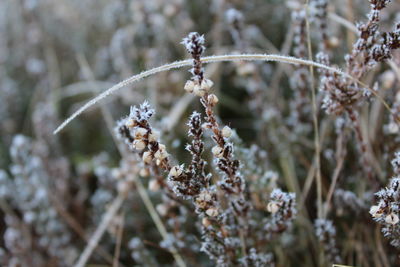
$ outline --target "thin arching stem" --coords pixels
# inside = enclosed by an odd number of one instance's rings
[[[86,110],[98,102],[122,88],[149,76],[166,71],[192,65],[192,59],[188,59],[186,60],[178,61],[160,66],[143,72],[133,76],[113,86],[89,101],[75,112],[62,123],[53,133],[56,134],[62,130],[67,125]],[[288,56],[278,55],[256,54],[239,54],[235,55],[222,55],[205,57],[201,59],[203,63],[238,61],[262,61],[281,62],[291,64],[296,64],[312,66],[328,70],[345,76],[351,78],[348,74],[346,74],[339,69],[331,67],[312,61]]]

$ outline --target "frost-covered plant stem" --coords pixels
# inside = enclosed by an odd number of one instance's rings
[[[187,66],[191,66],[193,61],[190,59],[187,60],[177,61],[154,68],[140,73],[124,80],[105,91],[89,101],[80,108],[59,125],[53,133],[56,134],[58,133],[73,120],[89,108],[96,104],[101,100],[109,96],[119,90],[142,79],[156,74],[162,72]],[[202,63],[228,62],[233,61],[254,61],[277,62],[292,64],[296,64],[312,66],[330,71],[351,79],[353,78],[339,69],[327,66],[313,61],[287,56],[279,55],[257,54],[233,54],[231,55],[226,55],[210,56],[201,58]]]

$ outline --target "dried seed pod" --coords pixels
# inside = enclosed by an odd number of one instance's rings
[[[232,133],[232,129],[228,126],[224,126],[226,127],[223,127],[222,132],[222,136],[226,138],[227,138],[231,137]]]
[[[223,148],[222,148],[219,146],[215,146],[212,148],[212,152],[214,156],[218,158],[222,158],[223,156],[223,152],[224,152]]]
[[[214,83],[209,79],[203,79],[203,81],[202,81],[200,86],[203,90],[208,91],[210,90]]]
[[[206,210],[206,214],[211,217],[216,217],[219,213],[218,214],[218,209],[214,207],[212,207]]]
[[[195,86],[195,82],[191,80],[189,80],[185,83],[184,90],[188,92],[188,93],[192,93],[194,90]]]
[[[395,213],[391,213],[385,217],[385,221],[386,223],[394,225],[398,223],[399,222],[399,218],[398,215],[394,214]]]
[[[272,201],[268,203],[267,206],[267,211],[273,214],[277,212],[279,209],[279,204],[277,203],[278,202]]]
[[[203,97],[207,91],[199,85],[195,85],[194,88],[193,93],[194,91],[194,94],[200,97]]]
[[[219,101],[218,97],[214,94],[210,94],[209,96],[208,94],[208,99],[207,99],[209,103],[213,106],[215,106]]]
[[[140,140],[135,140],[133,143],[133,148],[140,151],[144,149],[146,147],[146,143],[144,141]]]
[[[179,177],[183,172],[183,168],[181,166],[177,165],[173,167],[172,167],[169,173],[169,176],[174,177]]]
[[[135,129],[135,134],[134,132],[135,139],[139,139],[144,138],[142,137],[146,135],[148,130],[144,128],[140,127],[139,127]]]
[[[149,142],[156,142],[158,139],[160,135],[161,134],[157,131],[153,130],[152,133],[149,134],[148,138]]]

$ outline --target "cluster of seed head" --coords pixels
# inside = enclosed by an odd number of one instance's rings
[[[396,23],[394,31],[390,32],[385,32],[382,34],[382,38],[379,43],[374,45],[375,46],[371,49],[370,56],[377,62],[381,62],[392,57],[392,51],[396,49],[400,48],[400,23]]]
[[[336,230],[331,220],[323,219],[316,219],[314,223],[315,231],[317,238],[322,245],[324,250],[325,256],[330,263],[339,263],[342,261],[341,260],[338,248],[336,246],[336,239],[335,241],[336,234]]]
[[[382,225],[382,231],[385,237],[391,240],[391,244],[396,247],[400,247],[400,229],[399,224],[400,191],[400,178],[396,177],[391,179],[389,186],[379,191],[375,194],[378,199],[377,205],[371,206],[370,211],[371,216],[373,217],[375,221]]]
[[[323,94],[322,107],[328,114],[340,115],[357,102],[361,97],[362,93],[356,85],[349,83],[348,79],[340,75],[327,71],[323,70],[319,70],[321,75],[320,86],[320,90]],[[329,65],[329,56],[325,53],[321,52],[316,55],[316,60],[320,63]]]
[[[201,59],[202,54],[204,53],[205,49],[204,43],[205,43],[204,35],[200,35],[199,33],[195,32],[190,32],[187,37],[183,38],[182,42],[181,42],[185,47],[187,51],[187,52],[191,54],[193,58],[193,67],[190,71],[193,75],[192,79],[199,85],[201,85],[203,81],[204,75],[204,70],[202,66]]]
[[[392,0],[370,0],[371,9],[376,10],[381,10],[387,6],[391,1]]]
[[[381,10],[391,1],[379,1],[371,0],[371,10],[368,17],[368,21],[357,25],[359,37],[353,47],[352,52],[345,57],[346,61],[346,72],[355,78],[359,79],[369,70],[379,62],[391,57],[393,50],[400,47],[398,25],[393,32],[384,33],[383,38],[379,38],[379,18]],[[355,82],[348,78],[322,70],[321,73],[321,89],[324,93],[323,107],[328,113],[339,114],[347,110],[353,109],[353,106],[358,103],[363,96],[368,96],[372,93],[368,89],[360,88]],[[317,60],[324,64],[329,64],[328,56],[323,51],[317,55]]]
[[[159,134],[150,127],[149,122],[150,118],[154,115],[154,111],[147,102],[145,102],[139,106],[141,107],[132,106],[131,108],[129,117],[126,120],[125,125],[130,131],[134,139],[132,143],[132,148],[141,153],[142,153],[142,159],[145,164],[151,164],[154,159],[157,166],[163,165],[168,166],[168,153],[165,145],[158,142]]]
[[[397,23],[393,32],[384,32],[381,36],[379,29],[380,14],[383,8],[385,8],[391,1],[370,0],[371,8],[370,12],[368,15],[368,21],[364,23],[358,23],[357,26],[359,33],[359,37],[356,43],[354,44],[352,53],[346,56],[347,70],[353,77],[360,78],[370,69],[376,65],[376,64],[390,58],[394,49],[400,48],[399,35],[399,28]]]
[[[198,96],[201,97],[202,97],[207,93],[208,93],[213,85],[213,83],[212,81],[208,79],[204,79],[200,82],[199,83],[196,79],[192,79],[187,81],[184,87],[185,91],[190,92],[188,93],[193,93]],[[218,98],[215,95],[211,96],[215,99],[212,100],[216,103],[215,104],[218,102]]]
[[[224,179],[218,183],[220,187],[229,194],[237,195],[234,198],[230,199],[232,206],[237,213],[242,215],[247,212],[248,207],[243,194],[245,186],[243,178],[240,173],[239,169],[240,165],[238,160],[233,159],[233,144],[228,141],[232,134],[230,127],[226,126],[222,129],[219,128],[219,125],[215,116],[213,108],[217,103],[219,99],[213,94],[209,94],[207,90],[201,97],[200,101],[205,109],[206,117],[205,116],[206,122],[203,127],[212,131],[214,137],[212,137],[216,144],[212,149],[212,152],[216,160],[216,163],[219,169],[224,175]],[[183,42],[186,46],[193,47],[199,46],[197,42],[193,39],[193,35],[198,36],[198,34],[191,33]],[[201,64],[200,56],[192,52],[197,50],[196,49],[192,50],[187,49],[192,55],[194,61],[193,66],[194,69]],[[192,79],[196,80],[196,76]]]
[[[270,238],[273,234],[280,233],[288,229],[291,225],[297,213],[295,197],[295,193],[287,193],[282,191],[281,189],[277,188],[272,191],[270,195],[270,200],[267,206],[267,211],[271,213],[271,217],[264,221],[264,229],[269,237]]]
[[[18,209],[18,214],[22,215],[20,219],[24,224],[30,226],[35,235],[38,252],[43,248],[52,257],[60,262],[64,262],[76,259],[67,256],[68,254],[77,252],[69,244],[72,237],[67,227],[60,218],[56,209],[52,204],[51,191],[51,182],[49,171],[46,167],[43,159],[36,154],[35,145],[28,137],[16,134],[11,145],[10,153],[13,163],[11,167],[12,180],[3,175],[0,182],[1,191],[8,191],[4,195],[9,202]],[[5,242],[11,252],[19,252],[13,250],[15,244],[22,242],[28,242],[26,233],[20,236],[22,239],[16,242],[15,238],[18,233],[18,226],[15,222],[20,220],[10,216],[8,222],[13,224],[7,225],[7,229],[5,235]],[[38,255],[38,258],[42,257]]]

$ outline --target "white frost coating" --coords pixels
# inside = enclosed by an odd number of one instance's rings
[[[89,101],[75,112],[62,123],[52,134],[56,134],[62,130],[67,125],[78,116],[86,110],[98,102],[116,91],[141,79],[157,73],[187,66],[191,66],[193,61],[192,59],[177,61],[167,64],[145,71],[124,80],[108,89]],[[328,70],[345,76],[354,80],[353,78],[339,69],[331,67],[309,60],[301,59],[289,56],[260,54],[238,54],[236,55],[228,55],[210,56],[201,58],[202,63],[208,63],[230,61],[276,61],[291,64],[296,64],[312,66]]]

